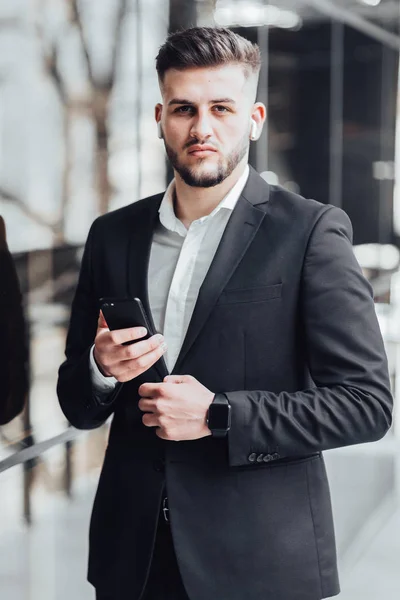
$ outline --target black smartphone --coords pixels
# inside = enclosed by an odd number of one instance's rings
[[[100,298],[100,307],[110,330],[115,330],[136,327],[146,327],[147,333],[141,340],[147,339],[157,333],[152,326],[141,301],[139,298],[124,299],[114,298]],[[133,340],[124,343],[123,345],[128,345],[140,340]]]

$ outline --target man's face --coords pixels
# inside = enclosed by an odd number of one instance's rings
[[[243,66],[231,64],[226,66],[211,68],[197,68],[182,70],[171,69],[166,72],[162,88],[163,104],[156,107],[156,117],[161,123],[166,151],[173,167],[188,185],[196,187],[211,187],[220,183],[229,176],[242,160],[247,157],[249,144],[250,121],[253,105],[254,83],[246,79]]]

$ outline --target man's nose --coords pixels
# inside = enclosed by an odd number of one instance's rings
[[[213,132],[210,120],[207,114],[200,114],[194,119],[190,132],[190,136],[198,138],[196,139],[202,140],[207,139],[211,137]]]

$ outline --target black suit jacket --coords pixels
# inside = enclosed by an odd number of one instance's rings
[[[93,510],[90,532],[89,580],[99,589],[118,598],[139,598],[148,572],[164,483],[168,491],[173,539],[183,580],[191,600],[315,600],[339,593],[334,534],[328,483],[321,450],[380,439],[390,427],[392,403],[385,354],[369,287],[352,253],[350,221],[342,210],[303,198],[278,187],[270,186],[253,170],[234,210],[200,292],[190,325],[173,373],[192,375],[214,392],[226,392],[232,407],[232,426],[227,439],[205,438],[193,441],[164,441],[142,424],[137,391],[141,382],[158,380],[165,374],[163,360],[134,381],[121,385],[103,406],[93,396],[89,372],[89,351],[95,336],[100,296],[141,297],[149,311],[146,279],[151,242],[162,194],[138,202],[97,219],[89,232],[72,312],[65,361],[59,372],[58,394],[64,414],[76,428],[96,428],[114,412],[108,445]]]
[[[19,281],[13,258],[8,248],[4,220],[0,215],[0,379],[1,383],[0,396],[0,426],[8,423],[21,413],[24,407],[29,387],[29,356],[27,332],[24,316],[22,296],[20,289]]]

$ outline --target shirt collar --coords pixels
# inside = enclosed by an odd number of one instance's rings
[[[179,219],[175,215],[173,204],[173,198],[175,187],[175,180],[173,179],[169,185],[163,197],[159,210],[159,216],[161,224],[167,229],[180,235],[185,237],[187,233],[187,229]],[[233,211],[247,181],[249,174],[249,165],[247,165],[243,173],[233,187],[212,212],[208,215],[198,220],[201,221],[209,219],[214,216],[217,212],[223,208],[228,210]]]

